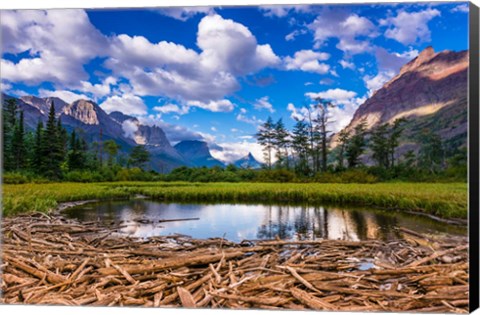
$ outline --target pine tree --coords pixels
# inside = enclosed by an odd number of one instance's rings
[[[360,156],[364,153],[366,145],[366,120],[362,120],[354,129],[354,135],[350,139],[347,145],[346,151],[346,155],[349,168],[354,168],[360,164]]]
[[[419,138],[421,145],[419,152],[419,160],[421,168],[428,169],[432,173],[439,171],[443,167],[444,159],[444,150],[442,141],[439,135],[436,134],[429,130],[423,130]]]
[[[274,147],[274,134],[275,134],[274,130],[275,126],[271,117],[268,117],[266,122],[260,126],[259,130],[256,135],[258,142],[262,145],[266,162],[268,169],[271,169],[272,163],[272,158]]]
[[[64,139],[60,132],[55,116],[55,109],[53,101],[52,101],[46,126],[41,142],[41,146],[42,162],[40,168],[40,173],[45,176],[52,179],[60,179],[62,174],[61,169],[61,165],[64,159],[63,149],[62,148]]]
[[[118,151],[120,148],[118,144],[113,140],[108,140],[103,143],[105,150],[108,155],[108,166],[111,167],[113,166],[115,157],[118,153]]]
[[[58,154],[61,165],[64,161],[65,162],[68,150],[68,137],[69,139],[68,133],[61,123],[61,119],[59,117],[57,120],[57,129],[58,139],[57,143],[58,149]]]
[[[395,165],[395,151],[396,149],[399,145],[399,140],[404,129],[404,122],[407,120],[404,118],[399,118],[401,119],[397,119],[393,122],[393,126],[391,127],[390,136],[388,140],[388,144],[390,157],[390,166],[393,168]]]
[[[296,171],[300,174],[305,175],[309,175],[310,171],[308,159],[309,153],[309,127],[307,123],[303,120],[298,120],[293,129],[292,134],[292,149],[296,152],[298,160],[296,166]]]
[[[288,149],[290,144],[289,137],[289,133],[286,129],[282,119],[279,119],[274,127],[274,144],[276,152],[277,165],[281,169],[284,165],[288,170],[289,166],[289,158]]]
[[[70,135],[69,144],[69,149],[67,157],[67,162],[69,170],[80,170],[86,168],[86,149],[84,145],[84,140],[79,138],[74,129]]]
[[[131,150],[129,160],[129,165],[136,167],[143,168],[146,162],[147,163],[150,159],[150,154],[143,145],[137,145]]]
[[[338,156],[337,154],[338,167],[339,169],[343,169],[344,167],[345,153],[348,142],[349,142],[350,132],[344,129],[340,131],[338,139],[339,143]]]
[[[370,147],[373,153],[372,157],[376,162],[379,167],[386,168],[390,167],[390,155],[389,138],[390,140],[389,131],[389,124],[382,124],[374,129],[371,136],[370,141]]]
[[[15,166],[15,161],[13,151],[13,136],[15,128],[17,124],[17,115],[18,107],[15,99],[12,98],[5,101],[3,105],[3,167],[5,171],[13,170]]]
[[[34,159],[35,151],[35,133],[31,131],[26,131],[25,134],[25,145],[26,155],[24,169],[28,170],[32,170],[32,164]]]
[[[26,152],[25,143],[24,120],[24,116],[23,111],[20,111],[20,116],[18,121],[15,126],[12,139],[12,144],[11,146],[12,150],[13,164],[12,162],[13,169],[17,171],[24,170],[26,166]]]
[[[314,120],[315,126],[315,130],[320,143],[318,147],[321,154],[321,165],[317,165],[317,170],[321,169],[324,173],[327,169],[328,145],[331,131],[328,130],[328,124],[330,123],[328,114],[330,108],[335,106],[329,101],[321,98],[317,98],[316,101],[317,102],[316,107],[319,112],[317,116]]]
[[[32,168],[34,172],[39,172],[41,169],[43,162],[44,158],[42,150],[43,146],[43,137],[44,127],[42,122],[40,121],[37,125],[35,136],[34,150],[33,157],[31,163]]]

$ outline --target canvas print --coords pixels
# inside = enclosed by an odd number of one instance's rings
[[[252,6],[15,10],[1,10],[2,186],[1,304],[9,304],[293,310],[464,313],[469,312],[468,165],[469,2],[420,2],[412,3],[329,4]]]

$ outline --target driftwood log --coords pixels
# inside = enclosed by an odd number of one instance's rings
[[[56,214],[50,216],[35,214],[5,218],[2,225],[1,303],[14,304],[99,305],[159,307],[163,306],[215,308],[249,308],[344,311],[374,311],[445,312],[468,313],[468,249],[466,238],[431,239],[407,230],[402,231],[405,239],[392,241],[368,241],[354,242],[337,240],[291,241],[274,240],[234,243],[221,239],[199,240],[177,235],[144,239],[132,238],[116,233],[116,226],[94,222],[79,223]]]

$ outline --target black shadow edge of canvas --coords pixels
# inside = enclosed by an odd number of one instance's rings
[[[470,274],[469,287],[470,300],[469,303],[470,313],[479,307],[479,243],[480,239],[479,228],[479,132],[479,8],[470,1],[469,36],[469,130],[468,132],[469,142],[469,239],[470,248],[469,255],[470,265],[469,270]]]

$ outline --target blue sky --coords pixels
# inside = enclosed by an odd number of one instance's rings
[[[338,106],[331,112],[333,123],[330,129],[337,131],[348,123],[356,109],[377,89],[397,74],[400,67],[430,45],[437,51],[468,49],[468,3],[450,3],[392,4],[228,7],[191,7],[187,8],[118,10],[113,9],[93,10],[2,11],[2,46],[1,77],[2,91],[12,95],[58,96],[68,102],[81,98],[92,99],[108,112],[117,110],[136,117],[143,123],[161,125],[172,143],[185,139],[200,139],[221,146],[224,150],[211,150],[215,157],[229,162],[251,151],[260,160],[261,152],[253,137],[259,125],[270,116],[275,120],[282,118],[289,129],[295,122],[294,118],[302,118],[312,99],[318,96],[329,99]]]

